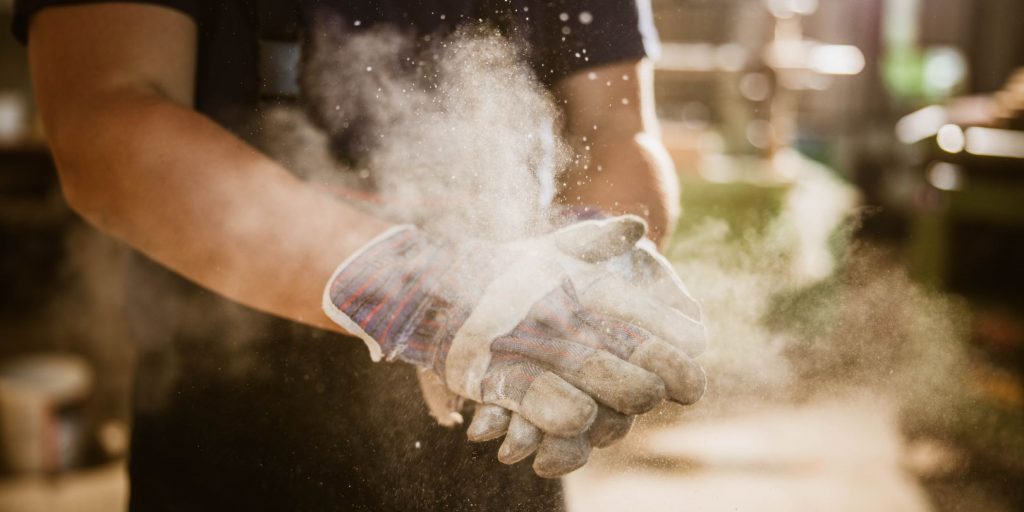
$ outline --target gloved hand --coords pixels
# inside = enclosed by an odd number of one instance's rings
[[[325,289],[324,309],[331,318],[367,343],[375,360],[385,356],[433,370],[457,394],[481,403],[497,405],[521,416],[520,422],[510,417],[510,428],[525,422],[562,440],[579,437],[596,419],[599,403],[620,414],[637,414],[650,409],[666,396],[683,403],[693,403],[704,390],[704,372],[685,354],[702,349],[705,335],[700,324],[673,310],[638,288],[594,264],[631,250],[644,231],[642,221],[631,216],[580,223],[543,237],[502,244],[473,241],[454,243],[437,240],[409,226],[386,232],[339,267]]]
[[[508,433],[499,453],[499,459],[507,463],[514,463],[537,451],[534,468],[543,468],[553,476],[564,474],[584,464],[589,456],[590,447],[602,447],[610,445],[624,437],[629,431],[635,418],[601,407],[597,418],[585,437],[579,437],[569,440],[545,439],[537,429],[517,415],[493,405],[478,406],[468,432],[470,440],[479,441],[494,439]],[[642,237],[630,250],[598,263],[603,267],[648,291],[660,301],[699,323],[701,319],[700,306],[690,295],[676,273],[651,240]],[[553,214],[553,224],[565,226],[581,221],[607,218],[604,214],[593,208],[563,208]],[[686,351],[692,358],[699,354],[699,349]],[[430,396],[425,387],[425,396]],[[577,237],[583,241],[587,237]]]

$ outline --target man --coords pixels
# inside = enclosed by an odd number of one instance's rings
[[[590,307],[588,289],[575,289],[584,274],[610,284],[599,263],[630,249],[640,234],[626,219],[511,245],[439,240],[413,228],[393,228],[304,182],[242,140],[263,106],[260,38],[291,32],[286,20],[327,7],[352,22],[354,32],[388,24],[420,34],[449,33],[466,20],[488,21],[510,32],[523,27],[533,68],[564,109],[567,136],[574,142],[588,136],[589,165],[571,169],[559,193],[562,202],[642,216],[654,241],[669,235],[679,200],[671,165],[657,139],[647,52],[653,39],[648,10],[631,2],[433,2],[249,2],[24,0],[16,3],[15,31],[28,45],[36,95],[67,202],[91,223],[189,281],[139,258],[128,271],[133,325],[141,347],[130,468],[132,510],[494,509],[551,510],[562,506],[557,482],[536,478],[525,464],[506,466],[494,462],[494,445],[468,445],[460,432],[431,425],[416,397],[416,383],[406,365],[368,365],[362,345],[300,324],[359,335],[373,352],[435,371],[452,392],[490,405],[478,409],[480,438],[534,439],[526,450],[510,444],[504,452],[555,459],[562,439],[574,439],[566,455],[589,441],[598,409],[619,418],[645,411],[664,396],[691,403],[704,388],[692,378],[672,388],[671,379],[689,369],[687,357],[648,340],[643,319],[628,322]],[[576,274],[551,274],[547,289],[512,288],[508,296],[531,295],[514,318],[480,324],[493,284],[509,281],[488,261],[531,262],[539,247],[544,254],[530,269],[571,269]],[[567,317],[578,323],[559,334],[570,337],[587,330],[597,342],[579,341],[568,351],[582,357],[571,367],[560,358],[543,361],[552,346],[523,332],[549,328]],[[477,279],[448,293],[435,285],[435,271]],[[521,389],[495,388],[497,374],[527,378]],[[663,353],[632,345],[624,352],[598,345],[636,340]],[[586,375],[599,360],[616,386]],[[418,251],[451,256],[425,262],[407,255]],[[448,320],[449,332],[429,322],[439,317]],[[538,396],[539,381],[556,391]],[[491,334],[510,346],[499,352]],[[635,387],[640,398],[617,395]],[[482,338],[467,333],[496,329]],[[478,262],[473,254],[495,256]],[[248,307],[235,307],[219,295]]]

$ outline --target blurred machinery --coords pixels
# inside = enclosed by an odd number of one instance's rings
[[[951,376],[972,390],[973,409],[952,420],[948,434],[969,450],[975,466],[955,483],[937,481],[935,489],[988,488],[1023,506],[1024,494],[1001,481],[1004,475],[1023,475],[1024,389],[1024,156],[1024,32],[1019,29],[1024,10],[1021,0],[806,0],[654,0],[655,18],[665,46],[657,69],[658,103],[666,144],[678,165],[684,188],[681,234],[697,234],[704,219],[724,219],[740,244],[752,234],[775,237],[774,228],[812,217],[823,221],[796,238],[806,256],[782,255],[798,263],[820,259],[829,238],[821,233],[838,225],[847,213],[863,214],[857,236],[891,250],[893,259],[902,257],[925,288],[946,291],[965,299],[970,311],[969,346],[973,364],[967,375]],[[993,428],[1002,434],[985,440],[973,430]],[[801,277],[819,277],[830,267],[819,264]],[[948,503],[971,502],[950,490]],[[861,202],[847,195],[853,184]]]
[[[896,135],[903,143],[917,147],[918,164],[924,179],[916,197],[912,230],[912,262],[919,275],[929,282],[967,292],[988,288],[1009,292],[1015,279],[1020,279],[1015,272],[1000,272],[987,276],[980,259],[969,265],[956,265],[954,260],[961,256],[955,249],[957,225],[970,225],[975,233],[1003,229],[1020,232],[1024,229],[1024,149],[1024,67],[1013,75],[1005,87],[989,98],[972,98],[947,107],[933,105],[906,116],[897,124]],[[1024,246],[1012,243],[1013,237],[1007,237],[1001,249],[987,248],[988,255],[977,255],[972,258],[996,257],[989,266],[1000,269],[1011,268],[1024,259]]]
[[[713,112],[717,118],[718,130],[723,136],[722,151],[729,154],[751,154],[770,157],[780,149],[793,145],[796,135],[796,119],[802,91],[827,91],[839,76],[857,75],[866,68],[864,55],[856,45],[825,43],[806,36],[805,19],[819,10],[818,0],[758,0],[727,2],[708,15],[721,27],[706,40],[673,40],[672,37],[694,37],[668,31],[658,66],[662,97],[659,103],[669,124],[681,123],[686,127],[694,127],[710,121]],[[689,94],[680,96],[682,90],[692,89],[671,86],[686,82],[715,84],[714,98],[702,100]],[[691,16],[693,9],[674,10],[664,1],[659,12],[664,18],[674,14],[684,17]]]
[[[1024,4],[1016,0],[867,0],[856,2],[833,0],[655,0],[654,13],[664,44],[657,70],[657,96],[666,142],[684,180],[684,225],[707,214],[730,220],[731,227],[761,229],[781,214],[790,190],[808,166],[855,186],[872,213],[864,219],[863,235],[908,248],[914,272],[924,280],[970,296],[1010,303],[1023,272],[1014,271],[1022,251],[1017,245],[1021,198],[1016,191],[1021,148],[1022,71],[1010,78],[1013,69],[1024,66],[1024,32],[1017,26],[1024,17]]]
[[[1024,286],[1024,273],[1020,266],[1024,258],[1024,67],[1014,73],[1004,87],[991,96],[964,98],[945,106],[933,105],[904,117],[897,126],[897,136],[906,144],[918,179],[913,181],[909,252],[911,267],[922,281],[971,297],[975,313],[973,337],[989,370],[974,377],[992,403],[1019,417],[1024,409],[1024,299],[1020,291]]]
[[[808,19],[822,7],[817,0],[737,0],[716,3],[665,1],[655,3],[655,15],[663,41],[662,55],[657,62],[657,95],[665,142],[679,169],[684,193],[681,232],[698,229],[708,220],[726,221],[733,237],[778,236],[781,227],[792,248],[786,255],[793,277],[799,281],[822,279],[830,273],[833,267],[828,245],[831,233],[850,215],[857,203],[856,194],[829,166],[793,149],[801,145],[800,118],[810,95],[839,93],[867,67],[864,54],[850,39],[823,42],[808,34]]]

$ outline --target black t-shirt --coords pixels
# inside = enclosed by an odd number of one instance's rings
[[[506,467],[495,460],[497,444],[468,444],[463,431],[440,428],[426,414],[412,370],[404,365],[370,364],[363,343],[270,317],[224,300],[139,256],[126,265],[128,325],[138,349],[130,466],[131,510],[556,510],[563,507],[559,483],[534,477],[528,462]],[[540,81],[548,85],[588,67],[643,57],[656,50],[656,40],[646,2],[629,0],[330,0],[133,0],[179,10],[196,21],[199,35],[195,108],[247,139],[247,121],[267,103],[289,93],[289,80],[267,74],[267,59],[288,59],[289,46],[301,41],[307,18],[316,9],[333,9],[354,32],[387,23],[420,34],[453,31],[462,21],[491,23],[526,40],[528,58]],[[89,3],[93,0],[15,0],[14,33],[24,42],[32,15],[50,6]]]
[[[261,66],[267,60],[265,41],[286,41],[300,38],[305,18],[318,9],[331,9],[351,21],[350,31],[357,32],[382,24],[389,24],[420,33],[449,32],[464,22],[488,22],[521,35],[529,47],[529,60],[539,79],[549,85],[570,74],[589,67],[654,55],[658,48],[648,0],[234,0],[127,0],[133,3],[155,4],[179,10],[195,20],[199,31],[196,95],[196,108],[231,128],[236,128],[240,118],[251,113],[265,92],[266,76],[261,76]],[[12,31],[20,41],[27,41],[28,26],[33,14],[50,6],[95,3],[99,0],[16,0]]]

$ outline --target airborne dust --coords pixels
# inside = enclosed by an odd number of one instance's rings
[[[305,110],[283,106],[267,113],[257,143],[298,175],[395,222],[417,222],[442,235],[511,238],[544,228],[538,207],[553,198],[555,178],[573,157],[558,135],[560,122],[557,106],[525,65],[516,46],[484,29],[468,30],[434,40],[416,39],[391,31],[372,31],[341,39],[345,27],[328,19],[308,47],[302,88],[312,104]],[[702,302],[713,344],[701,360],[710,379],[708,397],[691,409],[697,418],[773,402],[785,403],[861,391],[894,400],[920,429],[947,423],[970,398],[961,378],[965,370],[965,310],[957,300],[931,293],[914,284],[886,253],[849,242],[853,215],[833,239],[836,272],[817,282],[796,281],[788,269],[791,239],[780,235],[792,220],[782,216],[771,230],[755,235],[733,232],[725,222],[710,218],[676,237],[666,252],[693,294]],[[197,325],[249,322],[248,312],[209,307],[201,301],[167,305],[168,314],[185,314]],[[244,380],[248,375],[247,340],[264,334],[258,322],[245,329],[217,328],[236,366],[226,369]],[[110,248],[75,237],[71,245],[87,264],[114,275],[121,268],[103,255]],[[121,306],[108,289],[114,280],[97,279],[82,284],[75,300]],[[164,366],[165,390],[178,377],[174,361]],[[338,159],[338,143],[351,158]],[[164,401],[150,396],[155,407]]]
[[[515,45],[485,30],[470,30],[432,41],[415,40],[392,31],[374,31],[340,39],[345,27],[331,24],[314,43],[303,85],[312,101],[312,123],[302,112],[283,110],[272,113],[266,130],[274,155],[311,180],[337,185],[338,189],[374,191],[376,198],[361,204],[391,219],[424,223],[436,233],[504,238],[536,229],[544,223],[536,215],[537,208],[553,196],[552,181],[571,159],[568,146],[559,139],[559,115],[546,90],[532,78]],[[945,417],[965,398],[961,382],[952,376],[963,374],[964,306],[916,286],[895,262],[880,251],[850,243],[856,216],[848,211],[849,218],[838,223],[832,242],[836,271],[826,279],[810,283],[795,278],[790,270],[794,240],[784,234],[800,221],[783,215],[764,233],[734,233],[727,223],[711,218],[677,236],[666,252],[693,293],[702,301],[712,335],[712,346],[702,359],[711,380],[707,407],[741,407],[748,402],[803,400],[848,390],[869,390],[898,400],[920,421]],[[367,132],[357,141],[348,140],[348,149],[362,156],[356,162],[331,159],[329,139],[344,139],[354,125]]]

